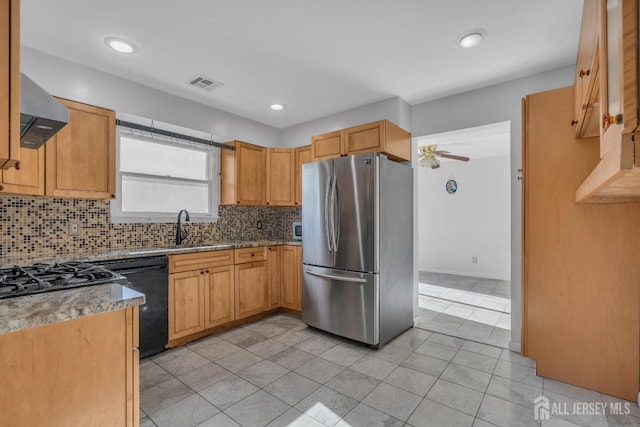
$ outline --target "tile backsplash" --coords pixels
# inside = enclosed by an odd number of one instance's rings
[[[147,223],[115,224],[110,221],[109,201],[26,197],[0,197],[0,211],[2,230],[0,241],[0,265],[4,267],[16,264],[20,265],[40,259],[57,258],[72,259],[74,254],[92,254],[110,251],[172,246],[175,240],[175,223]],[[184,223],[184,229],[189,234],[183,245],[210,244],[223,241],[291,239],[291,222],[300,220],[301,208],[238,206],[219,206],[219,221],[212,223]],[[69,234],[69,220],[80,222],[80,235],[74,236]],[[261,230],[255,228],[258,221],[264,226]]]

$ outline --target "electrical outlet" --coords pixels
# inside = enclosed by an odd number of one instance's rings
[[[80,235],[80,231],[81,227],[80,221],[76,220],[70,220],[69,223],[69,235],[76,236]]]
[[[478,262],[478,258],[475,256],[473,256],[472,259],[472,263],[477,264]]]

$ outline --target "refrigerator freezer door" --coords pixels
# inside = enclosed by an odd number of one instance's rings
[[[302,319],[306,324],[337,335],[373,345],[379,345],[379,330],[378,313],[379,309],[378,274],[348,272],[332,269],[304,265],[303,272],[302,301]]]
[[[333,200],[335,235],[335,259],[334,268],[340,269],[375,273],[379,271],[376,252],[378,205],[378,159],[377,154],[372,153],[334,159],[334,169],[335,181],[331,199]]]
[[[303,164],[302,181],[302,230],[303,262],[307,264],[332,267],[334,260],[331,217],[330,212],[331,207],[330,203],[332,195],[333,171],[333,160],[326,160]]]

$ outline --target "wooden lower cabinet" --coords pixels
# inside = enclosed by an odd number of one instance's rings
[[[280,292],[282,265],[281,266],[282,246],[271,246],[267,248],[267,264],[268,286],[268,309],[272,309],[280,307],[281,303]]]
[[[281,308],[287,309],[298,315],[301,309],[301,246],[291,245],[274,245],[267,247],[253,247],[222,251],[199,252],[174,255],[169,257],[169,347],[173,347],[222,329],[252,320],[264,313]]]
[[[184,337],[201,331],[205,329],[205,323],[204,292],[206,279],[204,270],[197,270],[179,273],[170,274],[169,281],[169,340]]]
[[[205,328],[211,328],[234,320],[235,278],[234,265],[227,265],[227,266],[205,269],[206,276],[205,291]]]
[[[265,261],[256,262],[240,264],[235,266],[235,314],[237,320],[267,311],[268,289],[267,266]]]
[[[0,364],[3,370],[0,386],[0,426],[139,426],[139,393],[138,308],[134,307],[85,317],[0,335]]]
[[[301,246],[282,246],[282,252],[281,293],[281,306],[292,310],[301,311]]]
[[[235,284],[234,265],[230,265],[205,268],[197,270],[174,273],[169,274],[169,342],[201,332],[207,329],[227,323],[234,320],[234,292]],[[185,261],[185,255],[178,255],[179,261],[172,259],[169,265],[175,265]],[[196,254],[195,264],[201,262],[203,254]]]

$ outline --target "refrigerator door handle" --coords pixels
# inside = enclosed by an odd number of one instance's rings
[[[334,176],[332,194],[332,199],[333,199],[331,204],[333,212],[333,247],[335,252],[338,253],[338,246],[340,230],[340,218],[339,199],[337,183],[337,177]]]
[[[330,233],[330,228],[334,225],[331,223],[330,225],[330,214],[329,216],[332,185],[332,176],[329,176],[325,190],[324,213],[324,221],[325,233],[327,241],[328,247],[328,251],[331,252],[332,250],[332,233]]]
[[[317,272],[305,269],[305,272],[312,275],[320,277],[329,279],[333,279],[346,282],[365,283],[367,283],[367,280],[363,278],[359,278],[342,276],[327,274]]]

